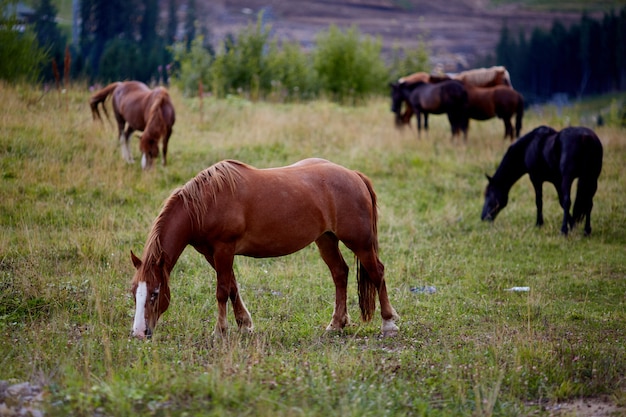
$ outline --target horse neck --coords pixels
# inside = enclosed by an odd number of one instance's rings
[[[165,254],[165,268],[168,273],[172,270],[178,259],[185,248],[189,243],[191,231],[190,228],[190,219],[185,211],[184,206],[178,197],[175,201],[171,198],[156,219],[154,224],[146,246],[146,253],[151,253],[158,258]]]
[[[496,183],[501,187],[508,191],[527,171],[525,160],[525,147],[521,147],[519,141],[509,147],[498,168],[493,176],[492,181]]]

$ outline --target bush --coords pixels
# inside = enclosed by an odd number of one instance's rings
[[[120,39],[116,39],[107,43],[100,59],[99,66],[99,78],[106,82],[110,82],[120,80],[133,80],[137,79],[142,80],[138,75],[138,66],[145,64],[140,53],[139,46],[136,42]]]
[[[296,42],[284,42],[280,48],[276,42],[272,42],[268,56],[268,66],[271,79],[271,92],[273,96],[277,96],[279,99],[289,101],[301,99],[311,99],[317,96],[319,92],[319,88],[315,71],[313,70],[311,57],[302,51],[300,45]]]
[[[208,49],[204,47],[204,36],[197,36],[191,43],[190,49],[187,50],[185,42],[178,42],[171,48],[178,69],[172,79],[173,84],[182,90],[184,95],[189,96],[195,95],[198,90],[200,81],[206,88],[212,84],[211,72],[212,70],[213,57]]]
[[[329,93],[332,98],[340,102],[359,101],[369,95],[384,91],[388,77],[388,72],[381,57],[381,43],[379,39],[373,40],[369,37],[362,38],[357,28],[353,26],[344,33],[333,24],[327,33],[320,34],[317,39],[317,45],[314,57],[314,67],[320,82],[322,90]]]
[[[262,23],[262,13],[259,13],[256,25],[244,28],[237,39],[228,38],[224,46],[224,52],[216,57],[211,69],[211,75],[213,79],[213,91],[219,96],[240,91],[247,91],[253,99],[258,99],[264,93],[269,92],[271,88],[271,75],[268,69],[267,58],[265,54],[268,45],[269,35],[269,28],[264,27]]]
[[[15,29],[18,25],[14,15],[7,18],[0,15],[0,79],[12,82],[23,81],[30,82],[37,81],[40,77],[42,65],[49,59],[47,52],[39,46],[35,35],[31,30],[27,30],[20,32]],[[4,10],[5,3],[1,1],[2,9]]]
[[[394,48],[392,56],[392,61],[390,69],[390,78],[394,81],[404,76],[417,72],[431,72],[432,69],[429,58],[430,54],[430,49],[428,44],[420,37],[418,40],[417,48],[408,50],[401,50],[398,48]]]

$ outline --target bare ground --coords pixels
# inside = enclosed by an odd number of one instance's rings
[[[550,28],[554,20],[558,19],[567,26],[580,20],[580,13],[552,12],[539,12],[528,9],[519,4],[490,5],[489,0],[447,0],[427,2],[414,0],[309,0],[226,0],[204,1],[201,12],[203,22],[209,30],[212,44],[217,45],[229,33],[235,34],[246,25],[256,22],[258,11],[264,10],[265,21],[271,25],[275,38],[299,41],[305,48],[314,45],[316,34],[327,29],[331,23],[345,29],[355,24],[363,34],[381,37],[384,51],[389,51],[395,46],[405,48],[416,48],[420,36],[424,37],[430,45],[434,64],[441,64],[451,71],[466,69],[479,57],[494,53],[503,25],[507,26],[516,39],[521,29],[528,35],[534,27]]]

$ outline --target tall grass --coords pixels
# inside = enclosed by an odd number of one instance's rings
[[[360,107],[342,107],[324,100],[303,104],[266,104],[236,99],[195,101],[172,91],[178,117],[166,166],[147,172],[122,160],[113,124],[91,122],[86,88],[73,88],[65,94],[42,94],[27,87],[2,85],[0,105],[0,352],[0,379],[40,382],[47,390],[45,409],[52,415],[237,415],[274,416],[487,415],[510,416],[546,413],[545,404],[582,397],[609,396],[611,401],[624,406],[624,375],[626,371],[626,256],[625,130],[597,128],[605,148],[604,167],[595,201],[592,237],[584,238],[579,228],[566,239],[559,234],[560,211],[554,189],[545,186],[545,227],[535,228],[534,194],[526,177],[513,187],[508,206],[493,225],[479,222],[485,173],[493,173],[507,146],[500,121],[472,122],[468,144],[451,143],[445,117],[432,117],[430,132],[418,139],[415,130],[396,131],[386,98],[374,99]],[[397,338],[379,338],[380,316],[371,323],[359,324],[355,286],[349,289],[349,309],[356,323],[342,332],[326,334],[324,329],[331,317],[334,299],[332,279],[313,246],[288,257],[273,259],[237,258],[235,267],[242,293],[255,323],[255,332],[248,336],[234,331],[221,342],[211,338],[216,316],[214,272],[192,248],[183,253],[172,274],[172,303],[149,343],[129,338],[134,306],[128,292],[133,270],[128,253],[141,251],[153,220],[167,195],[202,169],[224,158],[238,159],[261,168],[288,164],[309,156],[323,157],[365,173],[372,179],[379,198],[379,239],[392,303],[402,317]],[[565,115],[575,124],[581,115],[572,107],[559,116],[549,108],[527,111],[524,132],[544,122],[561,129]],[[435,286],[433,295],[411,291],[422,286]],[[528,293],[506,292],[511,286],[530,286]]]

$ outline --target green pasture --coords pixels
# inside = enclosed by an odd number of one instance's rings
[[[607,126],[596,129],[604,145],[604,163],[592,217],[592,236],[585,238],[580,227],[565,238],[559,232],[562,215],[553,186],[544,185],[544,228],[535,228],[534,192],[527,176],[512,188],[508,206],[493,224],[480,222],[485,175],[493,173],[507,147],[501,121],[471,122],[469,143],[451,142],[445,116],[431,116],[431,131],[418,139],[415,130],[395,130],[388,98],[376,98],[359,107],[344,107],[325,101],[291,104],[253,103],[233,96],[225,100],[185,98],[176,90],[171,91],[177,114],[166,167],[157,164],[151,172],[141,172],[136,137],[131,141],[136,163],[128,166],[122,159],[113,123],[92,122],[87,88],[77,86],[62,94],[3,84],[0,93],[0,380],[41,384],[45,390],[43,408],[48,415],[101,416],[151,415],[160,416],[508,416],[549,415],[552,405],[581,398],[600,399],[618,407],[626,404],[626,130]],[[168,195],[206,167],[225,158],[238,159],[260,168],[284,165],[315,155],[363,172],[372,179],[379,200],[379,240],[391,302],[401,316],[397,338],[381,338],[379,309],[371,323],[360,323],[354,271],[350,276],[349,308],[354,324],[341,332],[325,333],[334,304],[334,285],[314,245],[288,257],[272,259],[237,258],[235,268],[242,294],[256,326],[253,335],[239,334],[229,310],[230,334],[223,340],[213,340],[216,311],[214,272],[197,252],[185,250],[171,276],[172,302],[149,342],[129,338],[135,308],[128,289],[134,271],[129,252],[141,253],[151,225]],[[523,133],[543,123],[559,128],[588,119],[577,106],[557,110],[543,107],[526,110]],[[530,292],[506,291],[513,286],[530,286]],[[435,293],[418,291],[431,285]],[[350,252],[344,254],[354,267]]]

